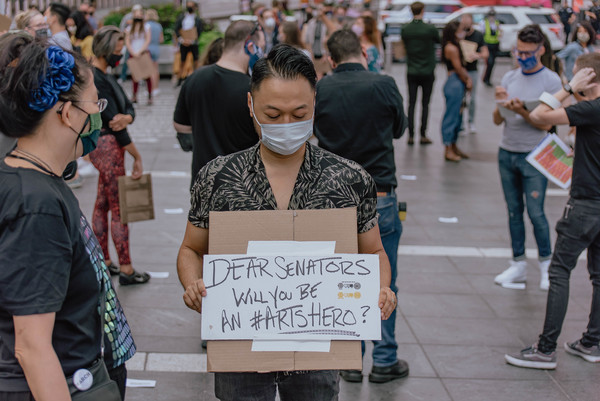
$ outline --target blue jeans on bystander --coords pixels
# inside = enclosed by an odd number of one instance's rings
[[[441,132],[444,145],[448,146],[456,143],[460,129],[462,117],[461,110],[462,103],[465,93],[465,85],[460,79],[456,73],[452,73],[448,77],[443,89],[446,103],[446,107],[442,122]]]

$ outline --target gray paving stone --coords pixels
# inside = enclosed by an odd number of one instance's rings
[[[484,399],[487,401],[503,401],[508,400],[531,401],[537,401],[541,400],[550,401],[565,401],[569,400],[561,388],[554,383],[545,381],[526,381],[504,380],[466,380],[444,379],[443,381],[450,394],[455,400],[468,401],[479,401]]]

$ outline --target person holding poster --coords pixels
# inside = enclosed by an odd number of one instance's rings
[[[587,264],[593,287],[592,303],[587,330],[579,340],[572,342],[565,342],[564,347],[567,353],[580,357],[589,362],[595,363],[600,362],[600,165],[600,53],[591,53],[578,57],[574,69],[576,73],[571,81],[553,95],[545,92],[540,98],[541,103],[531,114],[531,118],[535,123],[552,125],[567,124],[577,129],[571,190],[570,195],[562,217],[556,225],[557,237],[550,267],[550,289],[548,294],[544,327],[537,343],[515,354],[506,355],[505,359],[509,364],[527,368],[552,369],[556,368],[556,347],[569,302],[569,280],[571,272],[576,266],[579,255],[587,248]],[[574,94],[581,102],[563,109],[560,104]]]
[[[396,307],[396,298],[390,287],[390,266],[380,238],[376,207],[377,191],[375,183],[369,174],[356,163],[342,158],[312,145],[308,141],[312,134],[315,99],[316,73],[312,62],[299,50],[287,45],[276,45],[267,56],[256,62],[251,79],[250,92],[247,97],[249,112],[260,140],[258,144],[241,152],[216,158],[203,167],[198,174],[192,190],[190,210],[185,234],[178,256],[177,265],[179,278],[184,288],[183,300],[189,308],[201,313],[202,298],[208,295],[202,276],[203,258],[208,252],[209,234],[209,212],[216,211],[325,209],[357,207],[358,253],[379,255],[380,289],[378,302],[382,319],[387,319]],[[336,400],[339,390],[338,371],[333,370],[259,373],[215,373],[215,395],[222,401],[275,400],[277,386],[282,401],[297,400]]]
[[[396,293],[398,247],[402,229],[398,214],[398,204],[395,191],[397,184],[393,140],[401,137],[407,127],[407,120],[403,110],[403,99],[392,77],[368,71],[368,57],[359,39],[352,31],[345,29],[333,33],[326,43],[334,73],[323,78],[317,85],[317,100],[315,118],[315,134],[322,148],[359,163],[373,178],[377,187],[377,208],[382,242],[391,266],[391,288]],[[395,325],[396,315],[394,311],[389,319],[382,322],[382,341],[374,341],[372,373],[368,376],[370,381],[380,383],[407,376],[410,368],[406,362],[397,358],[397,345],[395,337]],[[341,371],[342,379],[352,382],[363,382],[362,370]]]
[[[527,156],[545,136],[552,124],[533,122],[530,117],[531,108],[528,110],[525,104],[538,98],[544,91],[553,93],[561,89],[561,80],[557,74],[544,67],[540,58],[545,53],[543,33],[538,25],[529,25],[519,30],[515,55],[520,68],[509,71],[502,79],[501,86],[496,87],[496,101],[498,105],[493,113],[493,120],[496,125],[504,124],[503,134],[498,155],[499,168],[502,186],[508,210],[509,226],[513,255],[510,265],[505,271],[495,277],[496,284],[505,286],[526,281],[527,273],[527,265],[525,251],[525,226],[523,216],[525,205],[533,227],[538,249],[539,268],[541,274],[540,287],[543,291],[548,289],[548,268],[551,256],[551,247],[549,227],[544,210],[544,204],[547,181],[544,175],[525,160]]]

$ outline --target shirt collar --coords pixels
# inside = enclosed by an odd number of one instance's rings
[[[334,73],[350,71],[366,71],[366,70],[362,64],[358,63],[343,63],[338,65],[334,71]]]
[[[248,168],[249,171],[256,173],[260,171],[265,169],[260,154],[260,141],[255,145],[254,145],[252,150],[252,154]],[[315,155],[313,155],[314,152],[310,143],[306,141],[306,148],[304,157],[304,161],[301,168],[308,168],[311,172],[314,168],[318,163]]]

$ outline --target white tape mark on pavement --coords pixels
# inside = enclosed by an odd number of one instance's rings
[[[126,362],[128,371],[145,371],[168,372],[189,372],[194,373],[207,372],[207,355],[204,353],[152,353],[138,352],[132,359]],[[143,359],[144,363],[141,363]]]
[[[400,177],[402,180],[413,181],[417,180],[417,176],[415,175],[401,175]]]
[[[442,223],[453,224],[458,223],[458,218],[456,217],[440,217],[439,216],[438,221]]]
[[[156,380],[149,380],[131,379],[127,378],[126,381],[126,387],[133,388],[155,388],[156,386]]]
[[[187,178],[187,179],[191,178],[191,174],[189,172],[181,171],[150,171],[152,172],[147,172],[151,174],[153,178]]]
[[[569,190],[556,188],[550,188],[552,189],[547,189],[546,194],[546,196],[557,197],[564,196],[568,196],[569,194]]]
[[[510,259],[512,256],[512,250],[509,248],[492,248],[472,247],[450,246],[432,246],[410,245],[400,245],[398,251],[398,255],[403,256],[435,256],[458,257],[502,258],[506,258]],[[536,249],[526,249],[526,256],[530,259],[537,259],[538,253]],[[582,253],[578,260],[586,260],[586,253]]]
[[[182,214],[184,213],[184,210],[181,208],[176,208],[174,209],[164,209],[164,213],[167,214],[171,215]]]
[[[153,278],[157,279],[161,279],[168,278],[169,276],[169,272],[152,272],[148,271],[147,273]]]

